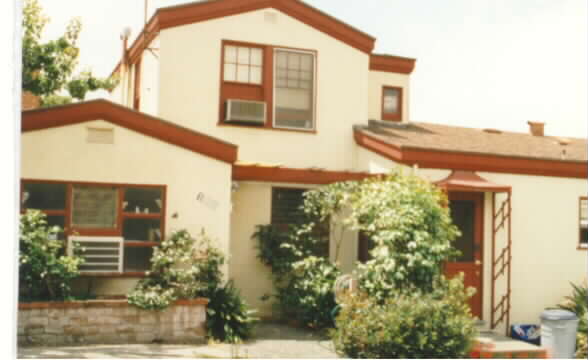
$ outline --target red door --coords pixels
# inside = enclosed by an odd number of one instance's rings
[[[451,215],[454,224],[458,227],[462,234],[460,237],[455,240],[454,245],[462,253],[456,261],[447,263],[445,267],[445,272],[446,276],[451,277],[461,272],[464,272],[464,283],[466,287],[475,287],[476,293],[469,301],[473,315],[482,318],[483,264],[482,266],[483,255],[482,251],[483,247],[483,193],[467,192],[450,192],[449,195]]]

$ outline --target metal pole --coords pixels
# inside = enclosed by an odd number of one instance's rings
[[[496,284],[495,275],[495,253],[496,233],[495,229],[496,223],[495,215],[496,199],[496,194],[495,191],[492,195],[492,252],[491,250],[492,255],[491,260],[491,276],[492,280],[491,291],[491,324],[490,322],[491,329],[494,329],[494,321],[495,316],[494,312],[495,302],[495,288]]]

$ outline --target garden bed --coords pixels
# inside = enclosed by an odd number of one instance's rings
[[[202,343],[206,335],[206,309],[209,299],[199,298],[191,300],[180,300],[162,311],[144,310],[128,304],[127,300],[98,300],[63,302],[42,302],[20,303],[18,313],[18,345],[58,345],[91,344],[142,343],[163,342],[168,343]]]

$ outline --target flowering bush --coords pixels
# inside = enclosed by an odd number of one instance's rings
[[[459,232],[453,224],[446,204],[448,199],[438,188],[417,176],[395,173],[386,177],[336,183],[305,192],[302,209],[307,219],[303,224],[291,227],[290,231],[284,232],[270,226],[259,226],[254,236],[259,240],[259,256],[263,263],[271,266],[277,293],[278,306],[283,315],[303,320],[305,324],[314,327],[329,327],[333,325],[331,314],[335,306],[332,288],[339,273],[338,260],[344,231],[358,231],[368,235],[376,245],[371,252],[372,259],[365,264],[358,264],[357,276],[360,289],[381,303],[386,299],[399,292],[412,293],[416,291],[430,292],[442,272],[442,264],[458,253],[452,248],[452,242]],[[325,239],[316,229],[328,222],[331,241],[335,246],[331,259],[316,257],[316,250]]]
[[[19,263],[19,282],[21,289],[20,300],[63,300],[69,298],[71,294],[70,282],[79,275],[79,266],[83,263],[83,259],[77,255],[69,256],[65,255],[65,241],[57,240],[58,234],[63,230],[58,227],[48,227],[46,219],[46,215],[37,210],[29,210],[24,214],[20,216]]]
[[[252,313],[230,281],[222,286],[222,273],[220,269],[225,262],[225,258],[221,251],[212,245],[212,241],[202,232],[197,238],[193,238],[185,229],[175,232],[155,248],[151,261],[151,269],[128,296],[129,303],[144,309],[160,310],[165,308],[178,299],[188,299],[198,297],[205,297],[209,299],[207,310],[207,327],[209,336],[219,341],[230,342],[238,342],[251,336],[253,325],[256,319],[252,317]]]
[[[435,290],[428,293],[417,291],[413,293],[396,293],[382,303],[364,294],[348,296],[336,321],[336,329],[331,331],[331,336],[338,354],[353,358],[462,358],[469,357],[477,331],[466,301],[472,294],[471,290],[464,290],[462,277],[449,280],[440,279],[436,281]]]

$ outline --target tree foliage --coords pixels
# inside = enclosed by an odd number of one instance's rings
[[[88,92],[100,89],[111,90],[116,86],[117,80],[113,78],[96,78],[89,69],[75,74],[80,50],[77,43],[82,26],[81,21],[77,18],[72,19],[68,25],[64,34],[57,39],[43,42],[42,37],[43,31],[50,19],[44,14],[38,0],[25,0],[23,11],[22,64],[22,89],[40,97],[44,106],[67,103],[74,99],[83,100]],[[62,90],[67,90],[69,97],[54,98]]]

